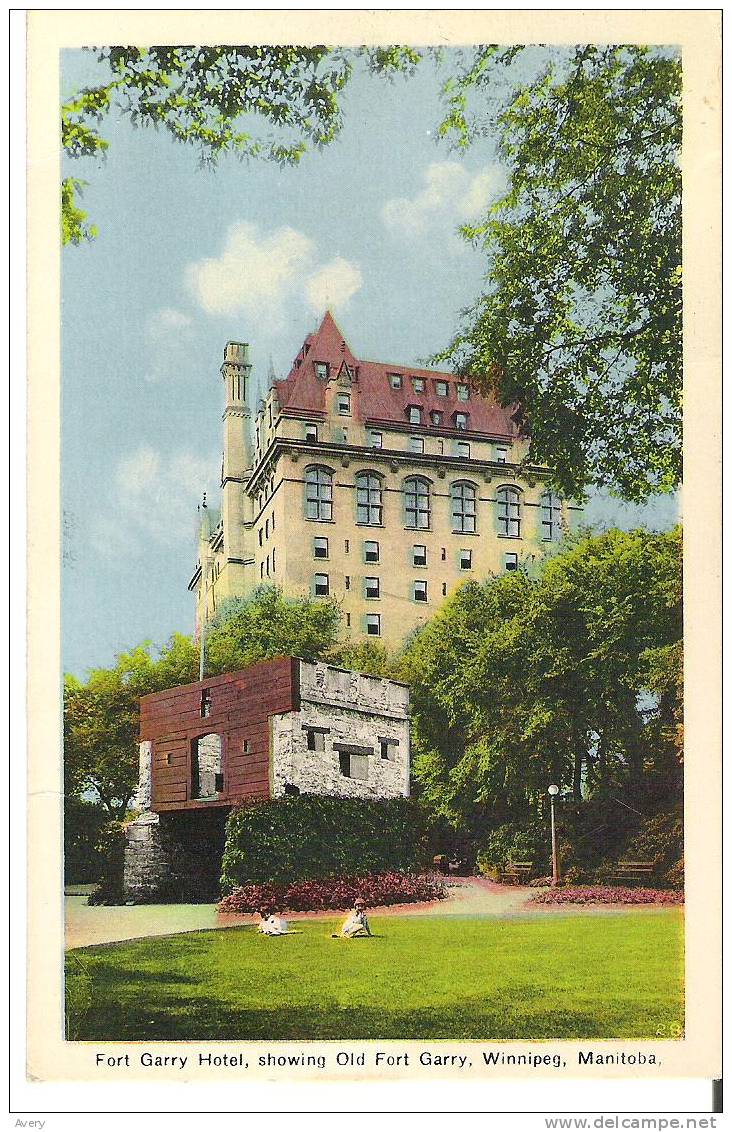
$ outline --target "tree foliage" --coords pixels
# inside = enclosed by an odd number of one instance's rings
[[[150,645],[146,644],[119,655],[113,668],[92,670],[84,683],[72,675],[66,675],[64,690],[64,772],[66,797],[91,795],[97,799],[111,820],[122,820],[136,788],[138,777],[139,700],[143,694],[196,680],[198,673],[198,649],[188,637],[176,633],[156,658],[153,654]]]
[[[256,662],[283,655],[295,655],[307,660],[321,660],[337,645],[341,616],[336,603],[306,598],[286,598],[278,587],[262,586],[247,598],[235,598],[223,603],[213,620],[206,639],[206,675],[213,675],[242,669]]]
[[[621,792],[640,810],[677,796],[681,786],[680,753],[675,723],[681,715],[681,690],[676,663],[682,631],[680,530],[664,534],[611,531],[601,536],[583,535],[547,563],[534,579],[520,571],[461,587],[414,640],[406,654],[403,671],[412,685],[414,768],[423,802],[432,812],[477,833],[503,821],[526,821],[539,812],[549,782],[556,782],[578,802]]]
[[[445,84],[449,107],[440,132],[462,147],[497,131],[500,156],[511,176],[510,189],[479,222],[462,232],[486,252],[486,288],[467,312],[460,332],[442,356],[509,405],[518,403],[531,434],[531,460],[554,468],[555,485],[569,496],[581,496],[589,485],[600,484],[634,502],[677,487],[681,474],[682,314],[681,259],[681,62],[675,52],[644,47],[584,45],[569,49],[483,47],[468,57],[461,72]]]
[[[372,72],[389,76],[409,72],[419,60],[419,53],[410,48],[394,46],[355,50],[315,46],[262,45],[114,47],[96,48],[97,59],[108,80],[75,93],[61,108],[62,145],[67,157],[102,156],[110,144],[100,133],[102,121],[115,111],[124,115],[134,126],[158,128],[177,141],[195,147],[203,164],[213,164],[225,152],[244,158],[265,158],[281,164],[297,164],[309,147],[327,146],[338,134],[342,120],[339,98],[352,76],[356,60],[361,57]],[[79,182],[69,178],[62,185],[62,242],[77,242],[97,234],[74,204]]]

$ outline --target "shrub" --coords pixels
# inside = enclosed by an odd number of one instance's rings
[[[684,889],[684,860],[682,858],[667,871],[663,879],[665,885],[672,889]]]
[[[499,827],[490,834],[484,847],[478,851],[477,861],[481,874],[499,878],[501,870],[511,861],[532,861],[536,868],[544,870],[551,860],[551,848],[549,831],[545,822],[506,824]]]
[[[220,902],[219,911],[229,913],[251,913],[270,907],[280,910],[299,911],[337,910],[351,907],[356,899],[362,899],[370,907],[438,900],[446,898],[446,885],[438,876],[385,872],[376,874],[296,881],[290,884],[262,883],[238,887]]]
[[[624,847],[622,859],[640,859],[653,861],[659,874],[665,873],[683,858],[683,819],[680,813],[672,812],[658,814],[644,821],[637,833]]]
[[[111,821],[102,828],[95,849],[101,864],[101,869],[97,886],[88,899],[88,904],[120,904],[124,902],[123,885],[125,838],[124,826],[121,822]]]
[[[552,888],[535,894],[530,897],[530,902],[549,904],[624,904],[633,905],[644,904],[675,905],[683,903],[683,894],[677,891],[597,885],[598,886]]]
[[[221,890],[226,893],[240,885],[271,883],[288,885],[300,880],[394,872],[418,871],[427,864],[429,856],[419,811],[409,799],[399,798],[386,800],[352,799],[302,794],[233,810],[227,824],[226,843],[222,864]]]

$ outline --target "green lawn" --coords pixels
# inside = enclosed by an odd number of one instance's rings
[[[527,920],[373,916],[371,926],[377,938],[348,941],[330,939],[335,921],[304,922],[301,935],[265,939],[248,927],[148,939],[69,952],[67,973],[68,1037],[73,1040],[452,1039],[651,1038],[683,1023],[683,921],[680,909],[606,915],[540,916]]]

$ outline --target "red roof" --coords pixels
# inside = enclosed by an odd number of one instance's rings
[[[317,376],[316,363],[328,365],[330,378],[337,378],[344,364],[348,366],[353,376],[352,392],[352,418],[367,424],[399,424],[409,428],[408,406],[420,406],[422,410],[422,425],[431,426],[431,411],[442,411],[441,429],[455,429],[454,413],[468,413],[468,431],[508,438],[515,437],[519,431],[509,408],[503,408],[491,397],[480,396],[471,386],[469,401],[457,400],[457,385],[463,383],[454,374],[402,365],[356,359],[329,311],[317,331],[306,338],[286,379],[275,383],[280,406],[287,415],[326,414],[325,392],[328,382]],[[424,393],[414,392],[412,377],[425,379]],[[447,382],[448,396],[439,396],[436,391],[436,382]],[[390,374],[401,374],[401,388],[393,389]]]

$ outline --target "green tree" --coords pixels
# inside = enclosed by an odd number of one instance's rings
[[[462,232],[486,252],[486,288],[465,315],[462,328],[443,356],[486,391],[493,390],[531,430],[531,460],[554,468],[555,486],[570,496],[581,497],[589,485],[602,485],[632,501],[643,501],[651,493],[673,491],[681,477],[682,318],[681,249],[681,63],[676,51],[638,46],[586,45],[570,49],[484,47],[469,55],[463,69],[445,84],[450,106],[440,132],[462,147],[497,131],[500,156],[510,174],[510,189],[480,221]]]
[[[118,46],[95,49],[104,81],[75,93],[61,106],[61,133],[64,152],[70,158],[101,157],[110,145],[100,132],[101,122],[112,114],[124,114],[133,125],[164,130],[173,140],[196,147],[202,163],[213,164],[225,152],[244,158],[264,158],[283,164],[297,164],[309,147],[324,147],[338,135],[342,120],[339,100],[360,57],[372,72],[390,77],[411,71],[421,57],[414,49],[394,46],[353,50],[322,46],[234,45],[230,46]],[[75,200],[83,182],[67,177],[62,184],[62,241],[77,243],[97,235]]]
[[[535,578],[519,572],[462,587],[411,643],[402,668],[411,678],[416,780],[425,806],[458,826],[479,833],[504,821],[525,821],[538,812],[548,782],[555,781],[571,792],[576,802],[621,791],[633,796],[638,807],[656,805],[679,791],[678,759],[670,745],[675,735],[658,729],[679,711],[680,684],[674,663],[682,633],[680,530],[658,535],[643,531],[626,533],[615,530],[601,536],[583,535],[546,563]],[[669,707],[662,694],[671,685],[676,698]]]
[[[92,670],[84,683],[72,675],[66,675],[64,690],[64,771],[66,796],[79,798],[91,796],[99,800],[110,820],[122,820],[136,788],[138,776],[139,696],[161,689],[198,679],[198,649],[188,637],[176,633],[157,657],[153,656],[150,644],[146,644],[119,655],[113,668]]]
[[[295,655],[307,660],[323,659],[337,644],[341,617],[340,610],[334,602],[301,598],[285,598],[278,587],[262,586],[247,598],[235,598],[223,603],[212,622],[206,638],[206,675],[215,675],[244,668],[259,661],[283,655]]]

